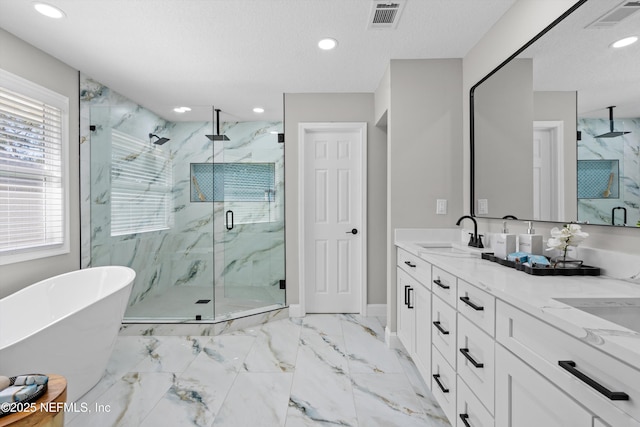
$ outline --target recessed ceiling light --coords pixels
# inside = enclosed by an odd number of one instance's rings
[[[66,16],[64,12],[60,9],[52,5],[46,3],[38,2],[34,2],[33,5],[36,11],[43,15],[51,18],[58,19],[62,18]]]
[[[280,133],[277,131],[270,131],[270,134],[275,134],[273,135]]]
[[[253,112],[258,113],[264,113],[264,108],[258,107],[254,108],[253,107]]]
[[[334,49],[337,45],[337,40],[336,40],[332,38],[324,38],[318,42],[318,47],[323,50],[329,50]]]
[[[627,37],[619,40],[610,45],[614,48],[620,48],[628,46],[638,41],[638,37],[636,36],[630,36],[632,37]]]
[[[178,107],[174,108],[174,111],[178,113],[184,113],[192,110],[191,109],[191,108],[182,106],[184,107]]]

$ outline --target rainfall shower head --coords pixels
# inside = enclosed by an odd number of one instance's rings
[[[616,106],[614,106],[607,107],[609,110],[610,130],[611,131],[597,136],[594,138],[611,138],[621,136],[632,132],[628,131],[614,131],[613,110]]]
[[[230,141],[230,139],[225,135],[206,135],[207,139],[208,138],[212,141]]]
[[[225,135],[220,135],[220,131],[219,126],[220,123],[219,118],[220,109],[215,109],[216,117],[215,122],[216,120],[216,134],[214,135],[206,135],[206,137],[210,139],[212,141],[230,141],[230,139]]]
[[[169,138],[161,137],[151,133],[149,133],[149,137],[150,139],[154,137],[158,139],[157,140],[152,142],[157,145],[162,145],[170,140]]]

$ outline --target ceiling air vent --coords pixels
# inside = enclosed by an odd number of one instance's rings
[[[371,11],[368,23],[368,29],[392,29],[396,28],[402,11],[404,7],[405,0],[388,1],[382,0],[374,0]]]
[[[600,17],[586,27],[587,28],[610,28],[616,25],[626,18],[639,10],[640,10],[640,1],[625,1]]]

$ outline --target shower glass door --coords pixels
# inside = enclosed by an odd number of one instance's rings
[[[217,205],[215,210],[216,232],[215,246],[216,268],[215,301],[217,318],[221,319],[281,308],[285,303],[284,280],[285,276],[284,227],[284,144],[278,142],[278,133],[282,133],[282,122],[226,122],[221,118],[220,129],[225,138],[220,142],[222,150],[216,152],[216,161],[214,177]]]
[[[83,266],[122,265],[132,267],[137,274],[123,321],[132,323],[210,322],[239,317],[284,307],[285,291],[281,286],[285,278],[284,227],[284,145],[278,142],[278,133],[282,133],[282,122],[244,122],[220,121],[220,133],[215,118],[205,121],[168,121],[124,98],[104,90],[95,92],[105,96],[83,100],[84,122],[90,130],[82,163],[89,162],[88,184],[90,192],[83,201],[83,223],[88,218],[89,228],[83,236]],[[213,107],[203,107],[211,114]],[[218,138],[222,132],[227,138]]]
[[[169,122],[126,100],[116,99],[111,106],[90,106],[90,226],[90,266],[113,265],[125,265],[134,269],[137,273],[125,316],[125,321],[146,323],[169,322],[212,321],[215,317],[214,288],[215,267],[214,258],[214,204],[212,198],[193,197],[193,188],[196,181],[192,173],[192,164],[212,164],[214,156],[213,145],[206,135],[213,134],[213,122]],[[213,190],[213,174],[200,176],[200,191]]]

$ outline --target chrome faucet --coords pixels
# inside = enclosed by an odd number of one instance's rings
[[[469,241],[468,246],[479,248],[484,248],[483,244],[481,239],[482,235],[478,235],[477,228],[477,222],[474,217],[467,215],[463,215],[465,216],[460,217],[456,223],[459,226],[463,219],[469,219],[473,222],[474,226],[474,230],[473,234],[469,233],[471,236]]]

